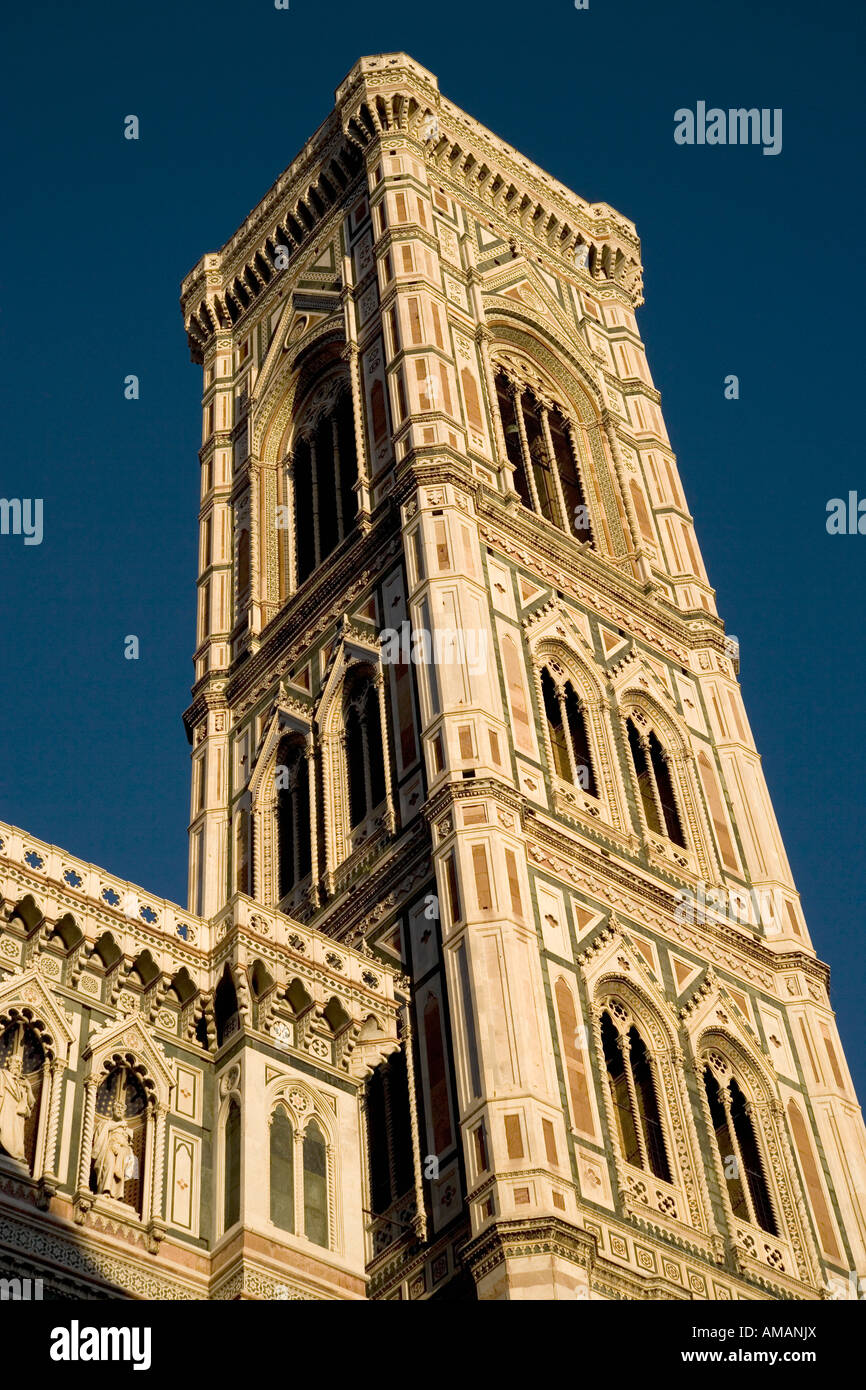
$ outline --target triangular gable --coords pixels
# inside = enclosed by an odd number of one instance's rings
[[[271,758],[284,734],[296,732],[306,737],[312,723],[311,712],[306,705],[289,697],[285,685],[281,683],[280,693],[274,703],[272,714],[266,722],[253,761],[253,768],[249,781],[249,791],[253,801],[257,796],[263,779],[269,766]]]
[[[139,1018],[125,1017],[90,1035],[82,1056],[90,1058],[92,1074],[96,1074],[104,1061],[116,1053],[129,1053],[142,1062],[156,1086],[159,1099],[167,1106],[174,1083],[174,1074],[161,1049],[156,1045]]]
[[[22,1012],[32,1011],[33,1020],[41,1023],[49,1037],[59,1057],[66,1058],[75,1036],[73,1021],[56,1002],[36,970],[29,970],[23,973],[10,975],[0,984],[0,1013],[18,1005]]]

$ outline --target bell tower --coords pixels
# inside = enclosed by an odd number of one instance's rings
[[[192,357],[203,369],[199,581],[194,696],[185,718],[192,747],[189,910],[212,918],[237,891],[408,976],[400,1050],[371,1073],[362,1100],[367,1153],[356,1196],[367,1218],[367,1290],[372,1298],[844,1298],[866,1272],[866,1137],[828,997],[828,973],[812,946],[740,695],[736,648],[718,615],[636,321],[643,298],[640,244],[633,224],[606,204],[588,204],[441,96],[435,76],[402,53],[362,58],[336,90],[335,108],[222,250],[205,256],[183,282],[182,304]]]

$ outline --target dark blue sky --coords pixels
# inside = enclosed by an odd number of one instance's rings
[[[334,89],[360,55],[404,49],[438,75],[442,92],[586,198],[607,201],[636,221],[644,249],[646,305],[638,317],[708,568],[729,630],[740,638],[744,696],[816,947],[834,969],[834,1000],[855,1078],[866,1092],[862,935],[864,744],[855,734],[866,687],[862,608],[866,537],[826,534],[826,500],[866,486],[853,404],[862,392],[862,6],[744,0],[594,0],[580,13],[569,0],[525,4],[385,1],[372,5],[293,0],[287,13],[266,0],[182,5],[163,3],[43,5],[6,11],[1,99],[5,160],[0,345],[6,400],[0,496],[44,498],[43,545],[0,536],[4,721],[0,816],[152,890],[184,902],[189,753],[180,719],[191,685],[197,524],[200,372],[189,363],[177,300],[181,276],[232,233],[331,108]],[[680,147],[673,142],[675,109],[707,105],[783,108],[783,153],[767,158],[758,148]],[[134,112],[142,123],[139,143],[123,140],[123,117]],[[141,400],[123,400],[125,374],[141,377]],[[140,636],[141,660],[123,660],[123,637]],[[723,399],[725,374],[740,376],[740,401]]]

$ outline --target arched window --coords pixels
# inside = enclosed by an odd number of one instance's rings
[[[224,1217],[223,1230],[227,1231],[240,1220],[241,1162],[241,1113],[239,1104],[233,1097],[229,1103],[225,1122],[224,1135],[224,1194],[223,1213]]]
[[[129,1067],[117,1066],[106,1075],[97,1089],[95,1110],[96,1118],[92,1154],[90,1186],[94,1192],[131,1206],[140,1216],[142,1211],[143,1184],[147,1117],[147,1097],[141,1079]]]
[[[294,1232],[294,1128],[285,1110],[279,1105],[271,1117],[270,1132],[270,1219],[279,1228],[288,1232]]]
[[[578,697],[570,681],[556,682],[546,666],[542,672],[541,682],[545,714],[555,772],[559,777],[597,797],[598,793],[591,755],[585,716]]]
[[[653,1173],[659,1179],[670,1183],[671,1177],[665,1146],[652,1063],[638,1029],[626,1019],[622,1027],[617,1027],[607,1009],[602,1016],[601,1034],[609,1088],[622,1155],[627,1163]]]
[[[7,1025],[0,1038],[0,1152],[26,1165],[32,1173],[35,1159],[45,1054],[41,1040],[35,1030],[20,1022]]]
[[[370,1183],[370,1201],[372,1212],[380,1214],[411,1190],[414,1182],[410,1097],[405,1053],[401,1049],[385,1063],[380,1064],[369,1077],[366,1088],[366,1114]]]
[[[779,1235],[756,1134],[746,1097],[725,1062],[718,1066],[706,1065],[704,1073],[704,1082],[714,1136],[732,1210],[737,1219],[760,1227],[773,1236]]]
[[[515,382],[501,370],[496,377],[496,391],[508,459],[514,469],[514,485],[524,504],[568,534],[592,543],[592,530],[581,477],[573,429],[560,409],[541,400],[534,391]]]
[[[214,993],[214,1009],[218,1048],[239,1030],[240,1020],[236,989],[229,966],[226,965]]]
[[[293,486],[297,584],[301,584],[353,529],[357,510],[354,486],[357,480],[357,462],[353,407],[348,383],[335,384],[335,389],[317,397],[313,411],[303,423],[296,437],[290,465]]]
[[[327,1156],[325,1139],[315,1119],[311,1119],[304,1134],[303,1149],[304,1233],[308,1239],[327,1249],[329,1242],[328,1237]]]
[[[278,891],[281,901],[311,870],[310,802],[309,793],[308,764],[304,742],[297,736],[291,735],[281,740],[277,750],[275,773],[277,793]]]
[[[631,717],[626,722],[629,746],[642,807],[648,828],[653,833],[664,836],[683,849],[686,844],[665,751],[653,730],[642,734]]]
[[[347,679],[344,697],[344,720],[350,827],[354,828],[364,822],[385,798],[385,779],[381,724],[378,691],[374,675],[369,668],[362,667]]]

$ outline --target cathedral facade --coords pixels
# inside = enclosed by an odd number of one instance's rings
[[[404,54],[362,58],[337,90],[333,111],[220,252],[205,255],[181,286],[191,358],[203,368],[199,570],[194,695],[184,717],[191,747],[188,908],[168,902],[9,826],[0,826],[0,1274],[40,1280],[53,1297],[224,1299],[856,1299],[866,1276],[866,1135],[828,997],[828,973],[812,946],[740,695],[737,650],[718,615],[634,315],[642,302],[641,248],[633,224],[607,205],[585,202],[441,96],[434,76]]]

